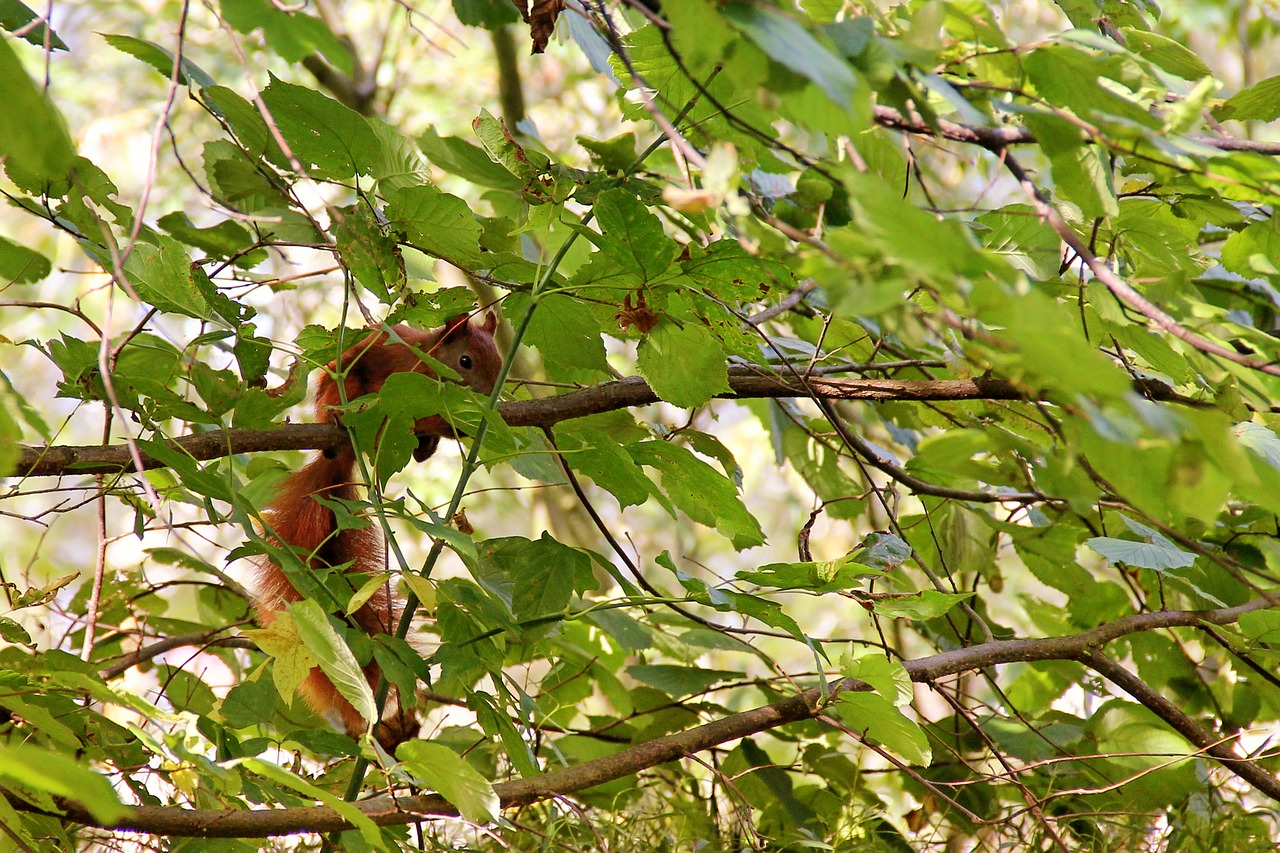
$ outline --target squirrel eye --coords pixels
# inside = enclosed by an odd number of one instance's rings
[[[462,369],[469,370],[472,366],[472,359],[470,355],[464,354],[459,359],[459,364]]]

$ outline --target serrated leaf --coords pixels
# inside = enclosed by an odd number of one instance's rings
[[[545,532],[537,541],[515,536],[489,540],[479,544],[480,565],[477,580],[509,600],[514,617],[521,622],[542,616],[559,614],[567,608],[574,591],[589,582],[593,587],[590,559],[582,552],[559,543]]]
[[[429,170],[417,146],[409,139],[399,133],[396,128],[381,119],[369,118],[368,122],[379,144],[379,155],[371,165],[371,176],[378,181],[380,190],[384,193],[388,190],[429,183]]]
[[[1273,610],[1249,612],[1241,615],[1238,624],[1241,630],[1254,643],[1273,645],[1280,644],[1280,612]]]
[[[251,267],[267,258],[267,249],[260,248],[244,253],[246,249],[254,243],[254,237],[249,230],[237,222],[227,219],[208,227],[198,227],[182,212],[173,212],[159,218],[156,223],[178,241],[199,249],[216,258],[227,258],[236,255],[236,266]]]
[[[140,299],[163,311],[182,314],[200,319],[210,319],[212,311],[204,292],[211,287],[202,269],[193,266],[185,249],[175,239],[160,236],[154,244],[137,243],[124,266],[130,283]]]
[[[579,422],[569,422],[556,429],[556,440],[562,457],[574,471],[590,477],[596,485],[612,494],[618,501],[621,508],[641,505],[649,498],[655,488],[643,470],[621,446],[617,441],[600,431],[584,426]]]
[[[433,165],[481,186],[505,190],[517,191],[524,185],[521,180],[493,161],[483,149],[459,137],[442,137],[431,127],[417,139],[424,154]]]
[[[489,823],[499,816],[500,802],[491,783],[454,751],[442,745],[419,740],[410,740],[397,749],[397,757],[409,773],[425,786],[433,789],[458,809],[463,818],[474,823]]]
[[[880,569],[864,565],[857,561],[857,552],[833,561],[782,563],[767,564],[754,571],[739,571],[736,576],[741,580],[778,589],[800,589],[822,592],[833,591],[861,586],[863,577],[883,575]]]
[[[0,638],[6,642],[31,646],[32,640],[28,632],[22,625],[7,617],[0,617]],[[1,465],[0,472],[5,470]]]
[[[288,609],[301,640],[310,651],[318,664],[340,693],[367,722],[377,718],[374,697],[367,678],[344,640],[330,624],[326,614],[317,602],[307,599],[289,605]]]
[[[865,565],[885,570],[896,568],[912,556],[912,547],[897,534],[874,532],[865,536],[861,544],[864,551],[856,555],[859,561]]]
[[[166,49],[152,42],[130,36],[118,34],[107,34],[102,37],[113,47],[151,66],[167,79],[171,77],[175,62],[173,54]],[[180,65],[179,81],[186,86],[203,88],[215,85],[213,78],[187,57],[183,56]]]
[[[0,0],[0,30],[16,34],[28,42],[43,49],[47,40],[50,50],[69,50],[68,45],[54,32],[48,29],[42,18],[19,0]]]
[[[1270,121],[1280,117],[1280,76],[1274,76],[1246,88],[1229,98],[1212,112],[1218,120],[1247,120]]]
[[[479,246],[481,226],[465,202],[430,185],[422,185],[394,190],[387,195],[386,217],[393,226],[404,232],[413,247],[462,267],[468,267],[480,261]]]
[[[667,272],[677,249],[675,243],[668,237],[659,220],[633,195],[622,189],[605,191],[598,196],[594,209],[601,234],[584,229],[583,234],[595,244],[603,255],[644,282],[652,282]]]
[[[1013,204],[976,217],[975,221],[989,229],[979,235],[982,242],[991,251],[1005,256],[1014,265],[1035,279],[1050,280],[1057,276],[1061,258],[1061,243],[1059,237],[1030,204]]]
[[[564,295],[552,293],[540,298],[528,326],[525,342],[537,348],[544,360],[555,367],[588,370],[608,371],[608,366],[600,323],[592,313],[586,303]],[[508,316],[520,316],[528,300],[522,294],[512,294],[507,305]]]
[[[902,707],[913,701],[914,693],[911,678],[902,663],[877,652],[869,652],[861,656],[842,661],[841,672],[845,677],[861,680],[871,685],[880,696],[888,700],[896,707]]]
[[[370,174],[381,153],[379,141],[363,116],[335,100],[311,89],[287,83],[271,75],[271,82],[260,94],[281,135],[289,144],[292,152],[312,178],[349,181],[359,174]]]
[[[393,239],[383,231],[382,227],[364,205],[354,205],[341,210],[334,232],[339,257],[357,281],[384,303],[390,304],[399,293],[405,282],[405,270],[399,247]]]
[[[759,524],[742,503],[732,483],[718,471],[683,447],[662,441],[650,441],[627,445],[627,450],[636,462],[659,470],[663,476],[663,489],[675,505],[696,522],[715,528],[733,542],[734,547],[740,550],[762,544],[765,538]]]
[[[352,53],[333,33],[321,18],[306,14],[301,6],[294,6],[290,12],[269,0],[220,0],[219,5],[223,19],[238,31],[247,35],[260,28],[270,49],[290,63],[300,62],[313,54],[321,54],[331,64],[348,76],[353,74]]]
[[[662,322],[642,340],[637,357],[637,367],[659,397],[675,405],[687,408],[703,405],[718,394],[729,392],[726,355],[718,340],[702,325],[690,322],[678,328],[672,322]]]
[[[254,678],[242,682],[231,688],[219,703],[218,710],[225,724],[230,728],[245,728],[250,726],[263,724],[271,720],[276,711],[279,693],[266,679]]]

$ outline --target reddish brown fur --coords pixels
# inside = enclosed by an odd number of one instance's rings
[[[418,355],[420,351],[455,370],[466,385],[484,394],[491,392],[502,363],[493,340],[497,317],[488,313],[480,325],[471,324],[466,315],[451,319],[445,326],[425,332],[401,325],[375,334],[345,352],[327,367],[317,383],[315,418],[322,423],[339,420],[333,407],[366,394],[377,392],[392,373],[414,371],[433,377],[437,375]],[[371,524],[359,530],[337,530],[333,512],[312,498],[317,495],[338,500],[356,500],[355,453],[348,445],[330,456],[320,455],[285,480],[275,499],[265,510],[266,521],[280,541],[309,556],[312,566],[334,566],[354,561],[348,572],[372,575],[384,571],[384,547],[378,531]],[[321,715],[340,719],[349,734],[357,735],[367,728],[366,722],[317,666],[300,685],[305,698]],[[288,604],[303,599],[279,567],[265,560],[259,567],[256,588],[258,617],[266,625]],[[394,633],[402,607],[387,584],[353,615],[353,622],[368,633]],[[395,712],[375,726],[375,735],[388,750],[415,735],[417,716],[395,704]],[[444,418],[432,416],[417,421],[415,430],[431,434],[421,439],[415,458],[421,461],[432,455],[440,438],[454,436]],[[381,674],[375,663],[364,668],[372,686]],[[334,376],[347,371],[341,391]]]

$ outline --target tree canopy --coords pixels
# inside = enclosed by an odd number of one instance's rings
[[[0,576],[11,607],[0,619],[0,844],[6,850],[126,849],[907,850],[1272,850],[1280,832],[1280,344],[1280,143],[1270,123],[1280,117],[1279,26],[1253,4],[1128,0],[915,0],[896,5],[848,0],[575,0],[86,2],[41,8],[0,0],[0,289]],[[373,525],[387,534],[385,575],[310,574],[312,599],[257,627],[250,592],[254,560],[277,551],[261,511],[306,452],[356,445],[365,499],[333,504],[343,526]],[[344,408],[343,426],[309,423],[308,383],[372,327],[433,326],[473,310],[500,316],[504,381],[489,397],[406,373]],[[357,708],[381,708],[392,685],[421,711],[423,732],[394,753],[331,730],[295,693],[318,665]],[[389,579],[415,615],[396,634],[368,636],[345,619]],[[443,414],[464,437],[417,465],[415,420]]]

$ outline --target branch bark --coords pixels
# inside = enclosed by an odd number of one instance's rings
[[[1168,723],[1224,766],[1274,800],[1280,801],[1280,783],[1261,767],[1237,756],[1216,737],[1147,685],[1098,654],[1103,645],[1122,636],[1150,630],[1234,623],[1243,614],[1272,606],[1267,599],[1257,599],[1238,606],[1205,611],[1164,611],[1132,615],[1075,635],[1031,640],[995,641],[906,662],[904,666],[914,682],[930,682],[946,676],[1007,663],[1058,660],[1080,661],[1104,675],[1143,702]],[[868,684],[845,678],[830,685],[811,688],[796,695],[669,736],[636,745],[605,757],[532,777],[494,785],[504,810],[583,790],[789,723],[813,718],[842,692],[868,690]],[[178,807],[131,806],[123,819],[106,827],[80,806],[63,802],[61,819],[105,829],[189,837],[231,837],[254,838],[296,833],[342,831],[353,827],[329,807],[316,806],[275,809],[189,809]],[[379,796],[355,804],[370,820],[379,825],[403,824],[431,816],[455,815],[457,810],[441,797],[433,794],[404,797]],[[0,789],[16,809],[40,811],[13,793]]]
[[[1038,398],[1032,391],[1008,381],[988,378],[941,380],[848,379],[767,374],[755,368],[733,368],[729,375],[730,392],[719,396],[724,399],[815,397],[834,400],[860,400],[869,402],[1022,400]],[[551,397],[502,403],[498,414],[512,427],[549,427],[566,420],[660,401],[658,397],[641,377],[630,377]],[[168,445],[200,462],[243,453],[305,449],[330,450],[347,442],[346,432],[337,426],[322,424],[292,424],[269,430],[228,429],[169,440]],[[127,447],[120,445],[69,446],[53,445],[42,447],[23,447],[12,477],[112,474],[136,470]],[[1137,389],[1153,400],[1195,404],[1159,382],[1143,381]],[[143,469],[166,467],[158,460],[143,453]]]

